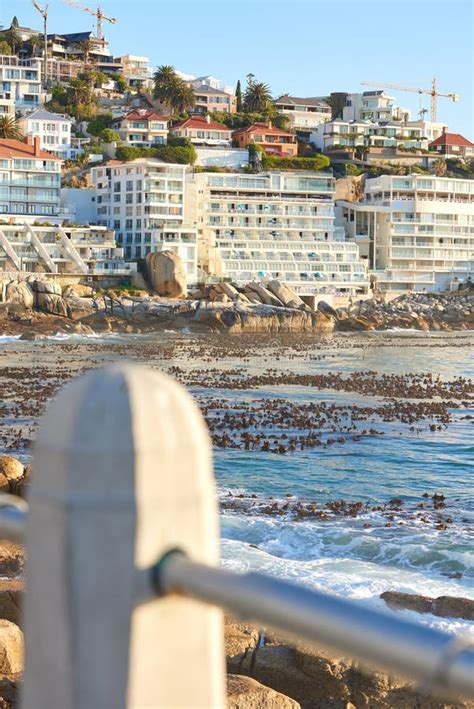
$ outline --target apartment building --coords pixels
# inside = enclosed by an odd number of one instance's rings
[[[399,120],[409,120],[410,116],[409,111],[395,106],[395,99],[385,94],[383,90],[375,90],[358,93],[350,93],[346,95],[345,105],[342,110],[342,119],[347,122],[354,121],[358,122],[368,120],[375,122]]]
[[[23,60],[14,55],[0,55],[0,100],[13,101],[16,113],[23,114],[41,107],[46,99],[46,95],[42,89],[41,61],[37,59],[27,59]]]
[[[197,218],[199,251],[198,258],[202,274],[224,278],[243,285],[251,281],[265,282],[275,278],[286,282],[301,293],[334,292],[343,291],[347,293],[367,292],[368,284],[365,266],[360,258],[356,243],[345,241],[344,231],[334,227],[334,202],[335,180],[326,174],[272,171],[264,174],[200,173],[188,174],[188,208]]]
[[[331,107],[323,98],[313,97],[306,98],[296,97],[285,94],[274,101],[274,104],[278,111],[289,118],[291,129],[299,133],[308,134],[314,131],[319,124],[331,119]]]
[[[232,138],[232,131],[224,125],[210,119],[209,115],[203,117],[193,116],[170,127],[170,135],[175,137],[186,138],[195,145],[208,146],[230,146]]]
[[[453,158],[456,157],[465,160],[470,160],[474,158],[474,143],[459,134],[444,132],[429,144],[429,149],[437,152],[440,156]]]
[[[385,121],[377,123],[368,120],[359,122],[354,121],[350,122],[340,119],[334,119],[318,126],[316,130],[311,135],[311,141],[323,152],[344,148],[355,148],[359,147],[368,148],[401,148],[428,149],[428,141],[424,135],[422,127],[393,121]]]
[[[474,181],[460,179],[418,175],[403,176],[384,176],[366,181],[364,199],[359,203],[338,202],[347,236],[359,244],[362,253],[368,256],[370,267],[381,289],[389,291],[415,290],[438,291],[446,290],[474,275]]]
[[[117,276],[130,275],[136,270],[136,264],[124,262],[123,249],[117,248],[114,232],[103,227],[94,226],[74,227],[59,224],[52,226],[48,224],[41,226],[36,223],[26,224],[18,220],[14,223],[0,222],[0,271],[16,271],[87,275]]]
[[[112,128],[117,131],[121,139],[127,144],[142,147],[149,147],[155,145],[162,145],[167,142],[169,122],[169,118],[157,114],[153,109],[137,108],[120,117],[116,118],[112,124]]]
[[[97,223],[116,231],[116,239],[119,246],[123,246],[126,259],[141,259],[153,251],[172,250],[182,258],[188,275],[188,284],[197,282],[197,233],[194,225],[187,223],[185,217],[185,177],[189,166],[167,163],[143,158],[127,163],[113,161],[105,166],[96,167],[91,170],[91,179],[96,191]]]
[[[63,114],[58,114],[47,111],[43,109],[39,109],[28,114],[21,119],[20,126],[25,136],[29,136],[33,138],[39,138],[41,150],[47,151],[63,159],[71,159],[76,157],[84,151],[80,148],[78,139],[72,137],[71,132],[73,121],[70,117]]]
[[[239,148],[246,148],[251,144],[256,144],[263,148],[267,154],[285,156],[296,156],[298,148],[295,134],[280,129],[273,126],[271,122],[267,123],[256,122],[250,126],[238,130],[233,133],[233,139]]]
[[[23,215],[35,219],[50,220],[60,218],[61,159],[51,153],[41,149],[39,137],[33,139],[29,137],[27,143],[15,140],[0,139],[0,214],[17,215]]]
[[[131,87],[138,88],[151,82],[153,74],[151,67],[149,65],[149,58],[145,56],[140,56],[128,54],[118,57],[118,61],[121,63],[123,76]]]
[[[86,32],[82,32],[62,34],[54,34],[48,35],[48,40],[50,45],[51,57],[63,60],[79,61],[85,59],[81,42],[90,41],[90,50],[87,58],[89,63],[93,65],[95,70],[108,74],[121,73],[122,69],[122,65],[119,58],[115,58],[108,52],[108,45],[105,39],[99,39],[90,31]]]
[[[193,108],[193,113],[200,114],[205,114],[217,112],[231,114],[236,113],[237,107],[237,101],[235,95],[227,93],[223,91],[204,84],[196,85],[196,81],[191,83],[195,96],[195,104]]]

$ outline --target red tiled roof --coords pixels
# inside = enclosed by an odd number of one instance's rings
[[[11,139],[0,139],[0,158],[37,158],[62,161],[60,160],[62,159],[46,151],[40,149],[35,152],[35,147],[31,144],[17,140]]]
[[[115,120],[119,121],[124,119],[131,120],[144,120],[148,121],[152,120],[154,121],[158,120],[168,122],[169,118],[160,115],[151,109],[135,109],[118,119]]]
[[[173,125],[170,130],[172,131],[175,129],[184,127],[189,128],[212,130],[224,131],[231,132],[231,129],[228,128],[223,124],[213,121],[208,121],[203,117],[194,116]]]
[[[470,147],[474,147],[474,143],[471,142],[460,134],[450,133],[445,132],[429,144],[431,146],[441,146],[445,145]]]
[[[234,132],[234,135],[242,134],[247,133],[252,133],[258,131],[263,132],[267,134],[278,135],[284,137],[294,137],[294,134],[264,123],[257,122],[247,127],[239,129]]]

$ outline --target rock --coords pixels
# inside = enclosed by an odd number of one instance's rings
[[[89,286],[81,284],[72,284],[74,285],[69,285],[64,289],[63,296],[65,298],[75,297],[80,298],[92,298],[94,294],[94,289]]]
[[[419,595],[396,592],[384,592],[380,596],[387,604],[390,608],[397,610],[410,610],[421,613],[430,613],[437,616],[452,618],[461,618],[467,620],[474,620],[474,600],[460,597],[442,596],[434,598]]]
[[[0,619],[0,674],[10,676],[14,676],[20,674],[23,670],[24,646],[22,631],[13,623],[4,619]]]
[[[36,307],[43,311],[53,315],[56,315],[67,318],[68,316],[68,306],[65,300],[60,295],[40,291],[35,294]]]
[[[246,287],[246,291],[249,290],[255,293],[261,300],[264,304],[279,307],[283,305],[282,301],[269,290],[257,283],[251,283]]]
[[[34,304],[34,296],[33,291],[29,283],[25,282],[12,281],[7,284],[5,291],[5,302],[13,304],[17,304],[23,306],[24,308],[31,309]]]
[[[306,307],[302,299],[290,288],[285,284],[273,279],[267,285],[268,290],[272,293],[282,302],[285,307],[297,308],[304,305]]]
[[[239,672],[240,666],[248,653],[253,653],[257,647],[259,636],[259,632],[255,627],[237,622],[226,616],[224,637],[225,643],[225,650],[228,666],[228,671],[233,672]]]
[[[230,299],[229,298],[225,293],[218,293],[215,298],[215,302],[222,303],[228,303]]]
[[[182,260],[178,255],[171,251],[149,253],[146,258],[146,263],[150,282],[154,291],[160,295],[175,298],[187,297],[187,277],[184,265]]]
[[[239,297],[240,293],[234,286],[229,283],[225,282],[221,282],[214,285],[214,287],[220,292],[228,296],[230,300],[235,300]]]
[[[337,319],[338,315],[334,308],[324,301],[320,300],[317,305],[317,307],[318,311],[324,314],[324,315],[332,317]]]
[[[245,295],[247,299],[250,303],[259,304],[263,304],[263,301],[260,295],[254,291],[247,287],[246,287],[244,295]]]
[[[35,293],[42,293],[62,296],[62,288],[60,283],[55,281],[47,280],[38,280],[40,279],[31,281],[31,285]]]
[[[9,489],[10,482],[21,479],[24,474],[24,467],[22,463],[12,456],[6,455],[0,455],[0,477],[3,482],[1,486],[3,491],[5,480]]]
[[[65,300],[67,309],[68,316],[70,319],[77,320],[87,317],[94,312],[93,302],[90,298],[78,297],[69,297]]]
[[[299,703],[282,694],[262,685],[254,679],[245,676],[237,675],[228,675],[227,682],[227,709],[298,709]]]
[[[45,339],[46,336],[40,333],[33,331],[26,331],[20,336],[19,340],[28,341],[37,341]]]
[[[22,498],[26,497],[28,492],[31,480],[31,465],[26,465],[24,469],[23,475],[19,478],[13,479],[9,481],[10,486],[10,490],[12,494],[16,495]]]
[[[0,619],[6,620],[18,626],[21,626],[21,592],[18,590],[2,590],[0,592]]]

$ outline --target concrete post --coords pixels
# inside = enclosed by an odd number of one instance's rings
[[[66,386],[51,405],[43,421],[36,444],[27,533],[28,558],[25,609],[26,663],[22,709],[124,709],[219,708],[224,706],[224,654],[221,610],[176,596],[153,600],[136,607],[135,599],[147,570],[170,548],[182,548],[192,559],[213,565],[218,562],[218,522],[216,498],[211,469],[211,448],[206,428],[197,407],[185,390],[166,376],[137,366],[118,366],[92,372]]]

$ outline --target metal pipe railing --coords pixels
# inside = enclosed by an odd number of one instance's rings
[[[239,574],[193,562],[177,550],[165,555],[154,571],[155,590],[162,595],[176,593],[210,604],[222,607],[239,617],[260,625],[268,626],[293,638],[323,645],[389,671],[414,679],[432,691],[449,696],[453,695],[474,696],[474,640],[456,638],[438,630],[365,608],[354,602],[348,601],[258,573]]]

